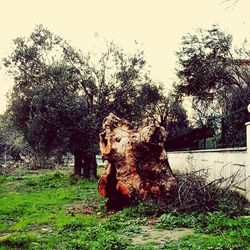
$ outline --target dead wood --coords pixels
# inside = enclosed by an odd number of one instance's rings
[[[153,125],[141,128],[135,131],[127,121],[119,118],[112,113],[103,121],[103,127],[104,131],[100,134],[100,148],[103,158],[106,162],[106,169],[99,181],[98,190],[100,195],[108,198],[107,203],[107,210],[119,210],[128,205],[136,201],[153,199],[159,202],[169,200],[177,185],[176,179],[173,175],[167,159],[167,155],[164,147],[164,143],[168,134],[163,127]]]

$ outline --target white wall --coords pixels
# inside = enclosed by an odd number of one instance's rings
[[[196,170],[204,168],[209,170],[209,179],[211,180],[216,179],[222,177],[228,177],[237,171],[239,172],[237,181],[239,185],[238,191],[244,193],[250,201],[250,185],[248,175],[249,177],[249,168],[248,161],[249,157],[248,153],[247,148],[242,148],[217,149],[207,150],[182,151],[168,152],[168,158],[170,165],[173,170],[184,171],[194,169]]]

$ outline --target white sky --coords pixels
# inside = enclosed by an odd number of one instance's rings
[[[235,44],[240,44],[244,38],[249,37],[250,31],[250,19],[249,15],[250,5],[250,0],[240,0],[233,8],[228,4],[223,4],[223,0],[110,0],[7,0],[0,0],[0,59],[8,54],[11,50],[12,40],[19,36],[28,36],[34,29],[37,24],[43,24],[51,31],[65,39],[71,41],[72,45],[85,51],[93,50],[103,43],[104,39],[109,40],[113,40],[127,50],[132,50],[135,39],[145,50],[146,59],[152,67],[152,74],[155,79],[161,81],[169,87],[173,83],[175,76],[175,66],[176,58],[175,54],[182,36],[198,27],[207,28],[213,24],[217,23],[227,32],[233,35]],[[6,105],[6,93],[12,87],[11,80],[4,75],[2,66],[0,63],[0,114],[4,112]]]

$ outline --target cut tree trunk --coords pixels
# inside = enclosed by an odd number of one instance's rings
[[[103,127],[104,131],[100,134],[100,148],[103,158],[106,162],[106,169],[99,181],[98,188],[99,194],[107,198],[107,211],[118,210],[139,200],[155,200],[159,202],[167,202],[170,198],[175,189],[177,184],[170,167],[168,163],[166,152],[164,148],[164,143],[168,134],[163,127],[153,125],[141,128],[135,131],[126,120],[122,120],[111,113],[103,122]]]

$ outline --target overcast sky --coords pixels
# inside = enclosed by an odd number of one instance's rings
[[[250,7],[250,0],[239,0],[235,6],[231,6],[231,3],[222,3],[226,0],[111,0],[36,0],[0,0],[0,58],[6,56],[11,50],[12,40],[19,36],[28,36],[34,29],[37,24],[42,24],[54,33],[71,42],[72,45],[79,48],[84,51],[94,50],[102,44],[105,39],[109,41],[113,40],[128,51],[133,49],[135,39],[145,50],[146,59],[151,66],[153,78],[162,82],[169,88],[173,82],[175,77],[175,65],[176,59],[175,52],[178,48],[182,36],[198,27],[207,28],[214,24],[218,23],[223,30],[233,35],[235,44],[240,44],[244,39],[250,35],[250,17],[249,13]],[[3,74],[3,70],[0,69],[0,114],[4,112],[6,105],[6,94],[12,85],[10,80]]]

